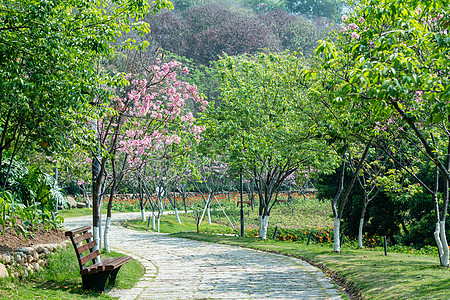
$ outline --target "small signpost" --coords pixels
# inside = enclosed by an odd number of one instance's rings
[[[197,234],[199,234],[199,220],[200,222],[199,214],[197,210],[194,210],[194,214],[197,228]]]

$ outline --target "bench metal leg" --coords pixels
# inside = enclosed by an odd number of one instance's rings
[[[118,273],[119,269],[120,271],[121,266],[118,267],[112,271],[111,272],[109,276],[109,281],[108,285],[113,286],[115,283],[116,277]]]
[[[110,274],[110,272],[100,272],[102,273],[90,274],[82,275],[83,289],[88,290],[94,290],[94,292],[100,292],[104,291],[106,283],[107,280]]]

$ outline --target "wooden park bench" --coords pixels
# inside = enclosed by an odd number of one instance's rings
[[[91,232],[89,232],[91,226],[85,226],[65,232],[65,236],[70,237],[75,250],[80,268],[80,272],[82,280],[83,289],[99,292],[104,291],[107,280],[109,279],[109,285],[114,285],[117,274],[121,266],[131,260],[133,258],[129,256],[115,258],[111,258],[100,260],[100,253],[97,248],[97,244]],[[92,261],[91,265],[88,264]]]

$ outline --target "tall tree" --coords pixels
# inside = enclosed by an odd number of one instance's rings
[[[307,169],[311,166],[316,169],[327,169],[335,163],[330,157],[324,140],[315,139],[317,126],[311,123],[309,113],[313,114],[313,108],[303,93],[300,62],[296,57],[289,54],[259,54],[254,56],[224,57],[217,65],[221,79],[222,100],[215,109],[208,110],[203,120],[207,126],[206,141],[211,149],[229,157],[232,169],[244,171],[246,177],[254,180],[260,203],[259,209],[260,235],[265,240],[271,210],[276,201],[279,189],[287,177],[297,170]]]
[[[149,2],[145,0],[124,0],[102,1],[74,0],[70,1],[54,0],[47,1],[19,0],[5,0],[0,3],[0,167],[3,163],[6,154],[11,160],[22,150],[39,146],[49,151],[63,148],[67,144],[68,134],[73,127],[79,125],[76,120],[84,122],[91,109],[89,103],[93,100],[100,83],[95,63],[101,56],[110,54],[113,50],[114,44],[118,36],[125,32],[136,29],[146,32],[150,31],[148,25],[140,21],[144,15],[156,12],[162,8],[172,8],[170,1],[160,0]]]
[[[449,253],[445,230],[448,202],[448,186],[450,178],[450,135],[447,129],[450,124],[450,116],[448,112],[448,100],[450,96],[449,78],[450,68],[448,51],[450,44],[448,37],[448,29],[449,9],[447,1],[432,1],[428,2],[416,1],[402,2],[391,0],[366,0],[361,2],[349,16],[343,16],[344,25],[336,41],[323,42],[317,51],[325,57],[323,66],[335,79],[329,82],[335,87],[337,100],[355,103],[369,103],[377,117],[384,122],[390,117],[400,126],[410,128],[412,134],[406,137],[414,144],[418,145],[429,161],[433,163],[445,179],[442,206],[435,192],[435,240],[439,249],[441,266],[449,266]],[[335,69],[338,65],[346,67],[339,70]],[[351,64],[343,59],[352,58]]]
[[[176,147],[183,151],[187,151],[190,147],[189,139],[198,140],[203,129],[202,127],[194,124],[193,114],[185,109],[188,102],[194,102],[200,104],[203,111],[208,103],[203,100],[195,85],[178,80],[177,73],[189,71],[181,68],[180,62],[173,61],[165,63],[156,63],[148,68],[144,74],[130,74],[126,75],[123,82],[126,86],[118,89],[113,97],[98,100],[103,106],[110,107],[104,113],[103,118],[98,119],[95,125],[98,136],[100,155],[96,157],[98,168],[98,174],[94,185],[93,198],[93,210],[94,236],[98,239],[100,208],[102,195],[109,191],[110,195],[109,199],[105,232],[106,238],[110,227],[112,203],[116,188],[127,173],[133,170],[137,170],[141,164],[150,159],[161,159],[165,154],[164,148],[168,146]]]

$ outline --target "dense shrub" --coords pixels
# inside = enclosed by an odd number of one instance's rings
[[[300,16],[293,15],[281,10],[277,10],[263,14],[259,17],[270,29],[277,37],[280,40],[282,49],[286,49],[295,51],[300,49],[304,55],[308,57],[312,55],[313,51],[317,46],[317,41],[324,38],[328,30],[318,30],[316,26],[307,18]]]
[[[325,17],[332,20],[335,20],[339,18],[341,13],[344,6],[343,1],[339,0],[286,0],[286,6],[288,11],[293,13],[305,15],[310,16],[321,17]]]
[[[27,238],[28,233],[37,229],[42,222],[45,227],[54,227],[61,224],[62,219],[57,217],[54,212],[57,204],[63,205],[67,203],[65,197],[53,178],[47,174],[43,173],[38,166],[33,165],[27,166],[23,162],[14,161],[10,164],[5,162],[0,169],[0,182],[6,182],[4,189],[0,186],[0,205],[1,217],[0,215],[1,234],[8,230],[13,230]]]
[[[252,54],[265,48],[272,51],[293,50],[300,50],[307,56],[311,55],[317,41],[323,38],[326,29],[322,28],[318,30],[317,24],[303,17],[290,14],[281,10],[253,10],[239,6],[211,4],[191,6],[184,11],[169,11],[146,19],[150,24],[152,31],[146,38],[157,43],[164,49],[184,57],[192,59],[197,63],[206,65],[211,61],[215,61],[223,52],[229,55]],[[322,27],[327,25],[321,24]]]

